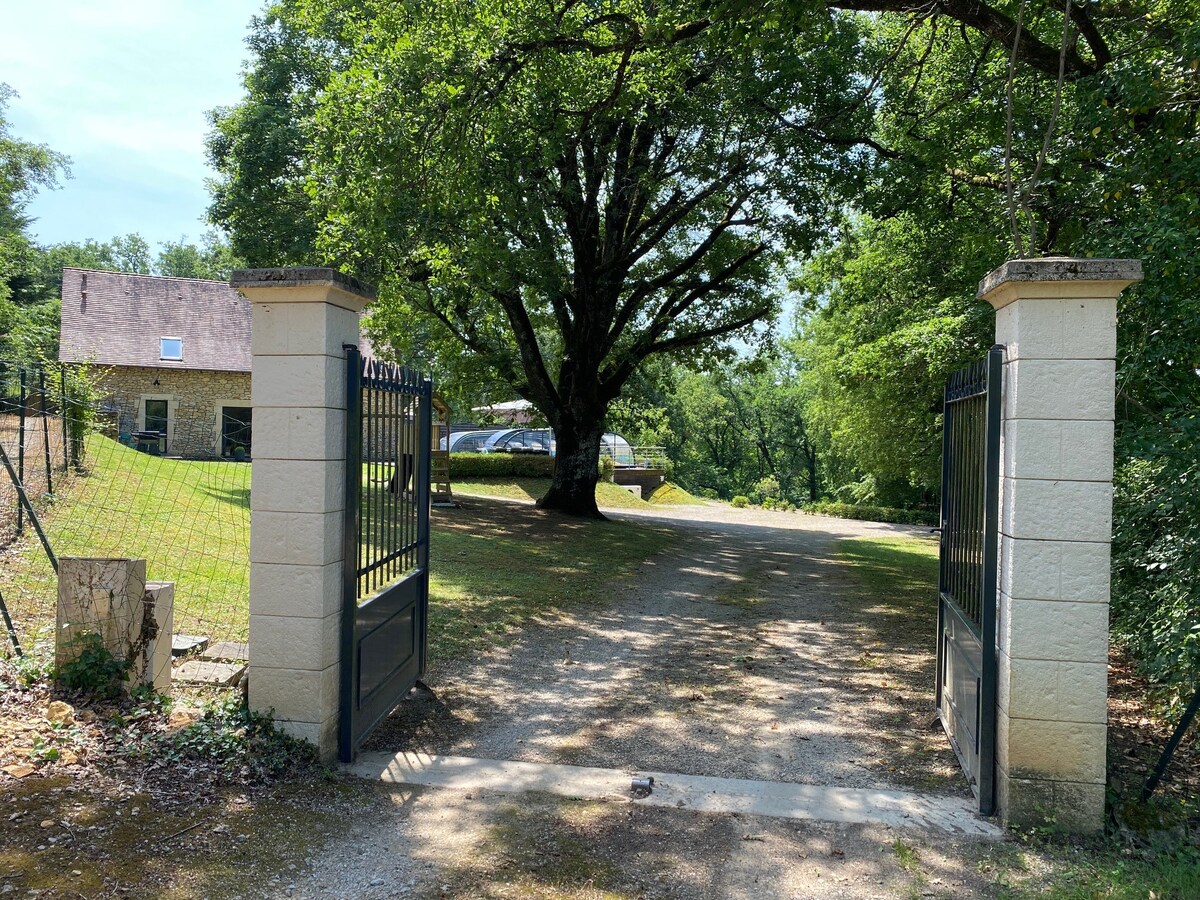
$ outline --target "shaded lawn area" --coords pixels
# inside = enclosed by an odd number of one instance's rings
[[[526,506],[516,506],[480,499],[468,499],[459,510],[434,510],[432,518],[430,655],[433,660],[462,657],[489,647],[548,612],[600,602],[610,591],[615,581],[634,576],[642,562],[670,545],[677,537],[671,529],[640,523],[572,519]]]

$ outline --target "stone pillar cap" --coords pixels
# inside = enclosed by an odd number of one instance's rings
[[[988,274],[979,284],[977,297],[982,299],[1007,282],[1120,282],[1122,288],[1143,279],[1142,264],[1138,259],[1051,257],[1009,260]]]
[[[282,267],[275,268],[241,269],[233,271],[230,281],[231,287],[241,291],[280,288],[330,287],[370,302],[376,298],[375,288],[337,270],[325,267]]]

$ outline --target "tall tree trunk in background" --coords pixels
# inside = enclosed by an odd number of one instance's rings
[[[556,448],[555,466],[551,486],[546,495],[538,501],[538,507],[581,517],[603,518],[598,509],[595,496],[601,439],[603,433],[604,411],[597,410],[581,416],[573,412],[564,412],[555,424]]]

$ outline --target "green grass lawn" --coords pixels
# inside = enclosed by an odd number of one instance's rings
[[[57,556],[101,556],[146,558],[148,580],[176,582],[174,630],[208,634],[215,639],[245,640],[248,625],[250,465],[246,463],[185,461],[155,457],[136,451],[97,434],[87,441],[87,476],[74,476],[58,490],[58,498],[43,511],[44,527]],[[56,588],[53,573],[36,539],[30,533],[24,543],[8,552],[0,585],[16,614],[18,629],[26,631],[53,620]]]

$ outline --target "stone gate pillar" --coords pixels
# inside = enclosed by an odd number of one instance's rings
[[[1006,347],[1003,409],[998,631],[997,786],[999,813],[1006,824],[1031,825],[1052,821],[1069,831],[1094,831],[1102,827],[1105,795],[1108,625],[1115,391],[1116,298],[1124,288],[1142,278],[1138,260],[1047,258],[1009,261],[982,280],[978,294],[996,309],[996,342]]]
[[[339,637],[342,582],[345,434],[345,344],[359,344],[359,317],[373,296],[371,288],[326,267],[242,270],[234,272],[230,283],[252,302],[252,384],[253,424],[251,504],[249,700],[253,710],[272,711],[283,729],[316,745],[322,757],[330,760],[336,754],[339,669]]]

